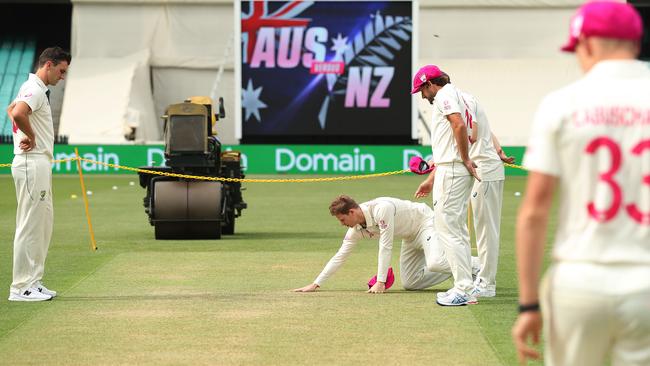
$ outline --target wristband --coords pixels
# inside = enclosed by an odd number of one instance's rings
[[[540,310],[540,306],[539,303],[532,303],[534,304],[529,304],[525,305],[519,304],[518,309],[519,313],[530,312],[537,312]]]

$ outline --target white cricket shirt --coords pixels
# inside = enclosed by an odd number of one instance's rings
[[[431,225],[433,221],[433,211],[425,203],[419,203],[387,197],[380,197],[359,205],[365,217],[366,223],[365,228],[359,225],[348,229],[340,249],[330,260],[314,282],[320,286],[337,271],[351,253],[360,239],[379,238],[379,243],[377,279],[385,283],[391,261],[394,238],[414,240],[421,229]]]
[[[572,262],[589,262],[603,264],[650,264],[650,70],[645,62],[633,60],[618,60],[599,62],[580,80],[547,96],[542,102],[535,117],[532,133],[524,159],[524,166],[529,170],[559,177],[560,208],[553,255],[556,260]]]
[[[472,122],[471,130],[468,128],[470,135],[473,129],[477,129],[477,139],[474,143],[470,144],[469,151],[470,159],[478,165],[477,171],[479,176],[483,182],[505,180],[505,171],[503,163],[500,159],[492,140],[492,134],[490,125],[486,113],[476,98],[472,95],[468,93],[462,92],[461,95],[463,101],[470,111],[470,115],[475,118]]]
[[[34,74],[30,73],[28,80],[23,83],[14,102],[26,102],[31,109],[31,114],[29,114],[29,121],[36,138],[36,144],[34,148],[27,152],[23,151],[19,146],[20,140],[26,136],[14,123],[13,129],[14,154],[37,153],[44,154],[51,158],[53,157],[54,133],[53,123],[50,105],[46,93],[48,89],[41,79]]]
[[[442,87],[437,93],[433,103],[433,119],[431,131],[432,157],[435,165],[457,163],[461,163],[458,167],[463,169],[457,169],[459,175],[469,175],[470,173],[464,168],[450,123],[446,116],[455,113],[459,113],[465,122],[468,130],[468,136],[471,132],[471,128],[467,123],[470,112],[463,102],[458,89],[450,83]]]

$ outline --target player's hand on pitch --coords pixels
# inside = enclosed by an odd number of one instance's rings
[[[433,181],[427,180],[426,180],[420,184],[414,195],[415,198],[422,198],[428,196],[430,192],[431,193],[433,185]]]
[[[519,361],[521,364],[525,364],[527,359],[540,359],[540,355],[539,352],[528,344],[529,338],[531,338],[533,345],[538,345],[540,340],[540,335],[542,328],[542,318],[540,312],[525,312],[519,315],[512,329],[512,337],[516,348]]]
[[[377,281],[367,292],[368,293],[382,293],[386,292],[385,285],[385,284],[386,283]]]
[[[466,168],[472,176],[480,182],[481,180],[479,177],[477,172],[476,169],[478,166],[471,160],[463,161]]]
[[[35,138],[31,138],[27,136],[25,136],[20,140],[19,144],[19,148],[24,151],[31,151],[35,146]]]
[[[291,290],[294,292],[315,292],[320,286],[312,283],[312,284],[299,288]]]

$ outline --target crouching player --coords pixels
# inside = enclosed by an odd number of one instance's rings
[[[400,274],[403,287],[407,290],[421,290],[442,282],[451,276],[451,270],[442,247],[438,242],[433,221],[434,213],[426,204],[386,197],[381,197],[358,205],[350,196],[341,195],[332,202],[329,208],[331,215],[336,217],[343,225],[349,228],[341,246],[312,284],[292,290],[296,292],[312,292],[317,289],[341,267],[360,239],[379,238],[377,281],[367,292],[372,293],[382,293],[386,291],[386,282],[392,254],[393,242],[395,237],[402,239],[400,258]],[[478,266],[478,258],[472,258],[473,265]],[[479,268],[474,268],[474,273],[478,272]]]

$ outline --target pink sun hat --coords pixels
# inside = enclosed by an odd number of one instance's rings
[[[385,286],[385,289],[389,289],[394,283],[395,277],[391,266],[388,270]],[[377,276],[375,275],[369,280],[367,284],[369,289],[370,288],[376,284],[377,280]]]
[[[437,66],[433,65],[426,65],[419,69],[415,74],[413,81],[413,87],[410,94],[414,94],[418,93],[423,84],[432,79],[442,76],[442,72]]]
[[[421,175],[428,174],[436,168],[433,164],[430,166],[427,161],[423,160],[421,157],[416,155],[411,158],[409,162],[409,167],[411,172]]]
[[[561,50],[567,52],[574,52],[580,36],[590,37],[594,36],[598,37],[636,41],[640,40],[643,34],[643,27],[642,20],[639,14],[633,6],[626,3],[611,1],[593,1],[582,5],[576,12],[571,20],[569,38],[565,45],[561,47]]]

